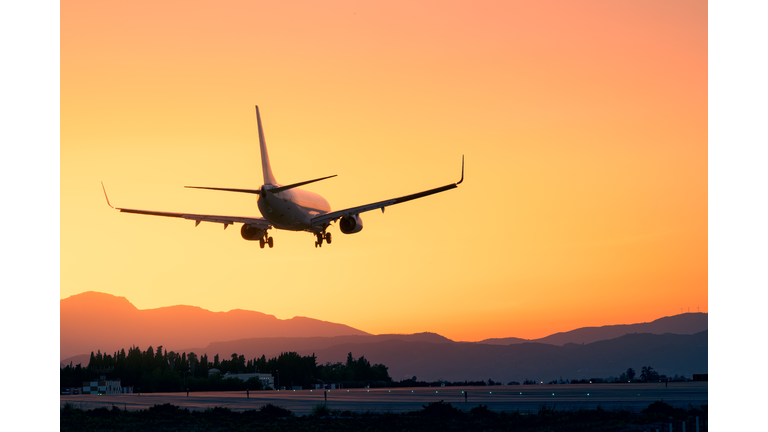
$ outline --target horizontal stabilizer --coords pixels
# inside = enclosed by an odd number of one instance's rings
[[[296,183],[290,185],[282,186],[276,188],[268,189],[267,190],[272,193],[277,193],[293,188],[301,186],[307,184],[330,178],[338,176],[337,175],[334,175],[302,182]]]
[[[205,187],[185,186],[185,188],[192,188],[203,189],[223,191],[227,191],[244,193],[259,194],[260,190],[245,189],[225,188]]]

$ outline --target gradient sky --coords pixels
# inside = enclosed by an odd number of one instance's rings
[[[342,323],[373,333],[436,332],[458,341],[511,336],[533,338],[584,326],[643,322],[689,310],[708,312],[707,209],[707,2],[634,1],[440,2],[215,2],[65,2],[61,3],[61,298],[92,290],[123,296],[142,309],[188,303],[211,310],[252,309],[284,318],[304,316]],[[223,231],[221,225],[120,213],[106,206],[99,181],[105,182],[113,206],[132,208],[259,217],[254,195],[184,189],[183,185],[258,188],[262,182],[254,105],[259,104],[274,174],[283,185],[338,173],[306,188],[324,195],[335,210],[458,182],[462,154],[466,156],[466,180],[458,189],[363,215],[364,231],[347,237],[333,227],[334,243],[315,250],[311,234],[274,231],[275,249],[268,250],[241,239],[238,225]]]

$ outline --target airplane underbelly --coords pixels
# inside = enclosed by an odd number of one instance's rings
[[[278,229],[298,231],[308,230],[313,231],[311,224],[311,219],[320,213],[319,209],[310,208],[300,205],[293,201],[284,199],[277,197],[272,197],[268,200],[264,200],[260,197],[258,203],[258,207],[265,219]]]
[[[290,202],[270,202],[265,207],[262,211],[262,215],[272,224],[278,229],[300,231],[308,228],[305,212],[294,204]]]

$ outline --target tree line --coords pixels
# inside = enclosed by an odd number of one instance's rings
[[[101,375],[111,379],[119,379],[123,387],[131,386],[144,392],[195,391],[240,390],[258,390],[262,388],[261,382],[254,378],[245,382],[236,378],[226,378],[226,372],[234,374],[253,373],[268,373],[273,375],[277,386],[283,387],[300,386],[307,388],[314,384],[339,383],[346,387],[362,387],[367,385],[382,387],[392,382],[386,366],[381,364],[372,364],[363,356],[356,359],[349,353],[345,362],[317,364],[316,355],[302,356],[294,352],[285,352],[268,360],[263,354],[260,358],[246,359],[244,355],[233,354],[227,359],[220,359],[218,353],[211,359],[205,354],[199,356],[193,352],[181,354],[165,350],[159,345],[156,350],[150,346],[144,351],[134,345],[127,352],[123,349],[110,355],[99,351],[91,353],[88,365],[68,365],[60,370],[60,382],[62,387],[80,387],[83,382],[98,380]],[[210,369],[217,369],[219,373],[209,374]]]
[[[668,377],[657,372],[650,366],[643,366],[639,377],[633,368],[628,368],[626,372],[621,373],[618,377],[609,377],[605,378],[595,377],[587,379],[556,380],[548,382],[548,384],[562,384],[566,383],[573,384],[600,383],[623,383],[640,382],[644,383],[666,381],[690,381],[691,379],[684,376],[675,374],[673,377]],[[536,382],[527,380],[522,384],[536,384]],[[515,382],[514,384],[520,384]]]

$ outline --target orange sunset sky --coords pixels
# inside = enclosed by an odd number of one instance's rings
[[[346,324],[371,333],[435,332],[458,341],[510,336],[536,338],[578,327],[643,322],[688,311],[708,312],[708,135],[707,2],[697,1],[560,1],[399,2],[341,1],[121,2],[61,1],[60,298],[92,290],[125,297],[141,310],[185,303],[214,311],[249,309],[285,318],[304,316]],[[465,181],[457,189],[362,215],[365,228],[359,234],[343,235],[333,226],[333,243],[316,250],[311,234],[272,230],[276,247],[264,250],[240,237],[239,224],[223,232],[221,225],[120,213],[107,207],[99,181],[103,181],[115,207],[260,217],[254,195],[184,189],[185,185],[256,189],[262,184],[254,104],[259,104],[274,174],[283,185],[338,173],[338,177],[306,186],[340,209],[403,195],[459,181],[462,155],[466,157]]]

